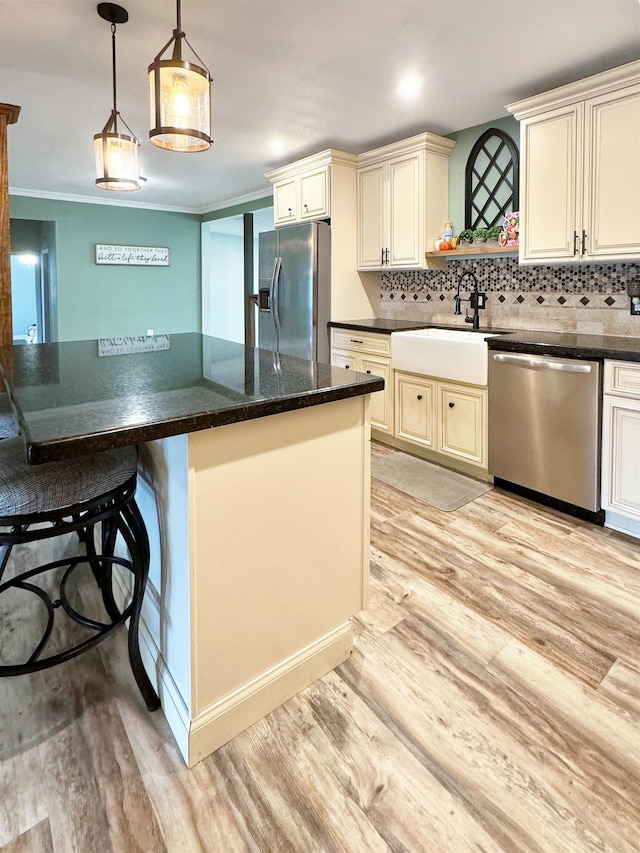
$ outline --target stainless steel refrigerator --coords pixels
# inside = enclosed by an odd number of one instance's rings
[[[258,347],[282,354],[296,356],[304,359],[329,363],[329,333],[327,325],[330,318],[330,227],[325,222],[306,222],[259,234]]]

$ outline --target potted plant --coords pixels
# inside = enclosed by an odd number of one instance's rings
[[[497,242],[500,234],[502,230],[501,226],[495,225],[487,229],[487,240],[493,242]]]
[[[478,228],[473,231],[473,243],[483,243],[487,241],[488,233],[488,229],[484,228]]]
[[[471,243],[473,240],[473,231],[470,229],[462,230],[458,236],[458,241],[465,243]]]

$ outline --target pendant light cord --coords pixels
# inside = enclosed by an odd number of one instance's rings
[[[115,125],[113,131],[117,133],[117,99],[116,76],[116,26],[113,21],[111,25],[112,41],[112,65],[113,87],[113,108]]]

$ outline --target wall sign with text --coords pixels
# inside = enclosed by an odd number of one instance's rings
[[[169,266],[169,247],[151,247],[96,244],[96,264],[159,266]]]

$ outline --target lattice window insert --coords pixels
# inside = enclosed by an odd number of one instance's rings
[[[509,135],[496,128],[491,128],[479,137],[472,150],[467,161],[465,173],[465,229],[489,228],[494,225],[501,225],[506,213],[519,209],[519,156],[517,146]]]

